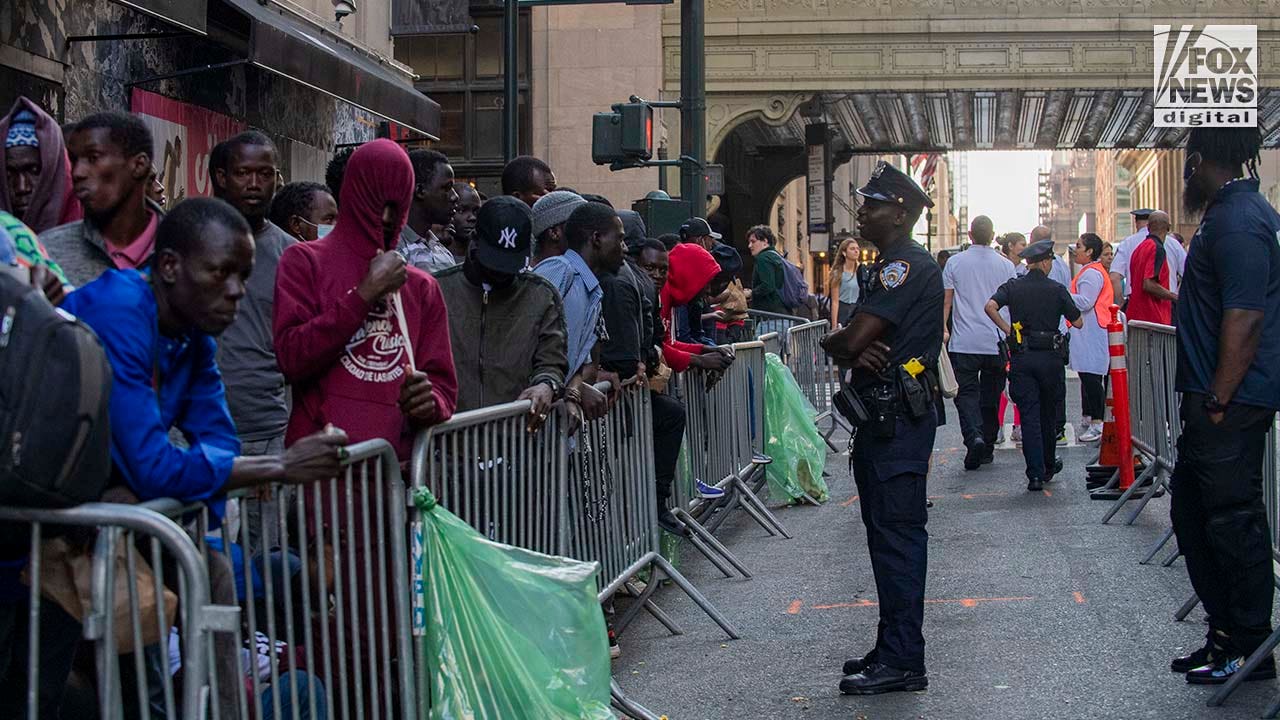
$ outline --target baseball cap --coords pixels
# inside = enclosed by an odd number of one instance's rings
[[[516,274],[524,268],[531,249],[532,239],[532,212],[527,204],[511,196],[493,197],[483,204],[478,212],[475,238],[476,256],[483,266],[496,272]]]
[[[693,217],[686,221],[680,228],[680,234],[684,237],[690,237],[709,236],[716,240],[722,239],[722,234],[713,231],[706,219],[699,217]]]

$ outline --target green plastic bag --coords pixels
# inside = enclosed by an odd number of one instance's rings
[[[776,354],[766,354],[764,402],[765,453],[774,460],[765,470],[772,497],[792,504],[806,495],[819,502],[826,502],[829,498],[828,488],[822,477],[826,456],[826,446],[815,424],[817,413],[805,396],[789,370]]]
[[[597,564],[546,555],[490,541],[440,505],[428,489],[414,490],[414,499],[423,516],[423,599],[427,616],[423,649],[430,683],[430,720],[507,720],[515,718],[574,720],[613,720],[610,704],[611,671],[606,625],[596,594]]]

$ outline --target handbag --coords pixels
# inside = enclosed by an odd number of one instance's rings
[[[945,398],[952,399],[958,395],[959,388],[955,373],[950,360],[949,355],[944,346],[940,353],[938,365],[938,370],[939,386],[942,394]]]
[[[173,626],[178,600],[175,594],[165,587],[157,597],[155,578],[150,567],[132,543],[122,541],[117,543],[114,558],[114,586],[109,596],[112,606],[115,649],[118,654],[132,653],[159,642],[168,635],[169,628]],[[59,537],[43,542],[40,549],[41,557],[40,585],[43,596],[53,600],[81,624],[93,608],[92,578],[93,558],[91,549],[73,546],[66,538]],[[134,585],[138,608],[142,647],[135,647],[130,602],[129,583]],[[157,623],[157,601],[163,601],[164,628]],[[24,570],[23,581],[30,585],[30,578]],[[129,557],[126,553],[132,556],[133,568],[129,568]]]

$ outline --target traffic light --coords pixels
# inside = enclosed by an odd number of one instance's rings
[[[621,167],[639,166],[653,157],[653,109],[647,104],[640,102],[613,105],[611,112],[594,114],[592,126],[592,158],[594,163],[617,165]]]

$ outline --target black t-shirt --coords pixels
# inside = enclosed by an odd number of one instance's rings
[[[1231,402],[1280,410],[1280,220],[1280,216],[1259,192],[1259,180],[1245,179],[1230,182],[1218,191],[1192,240],[1177,303],[1178,362],[1175,386],[1179,392],[1209,393],[1218,365],[1218,343],[1224,311],[1232,309],[1262,311],[1263,321],[1255,356]]]
[[[1064,317],[1072,323],[1082,315],[1065,287],[1038,270],[1031,270],[1026,275],[1008,280],[998,288],[992,298],[1001,308],[1008,307],[1010,314],[1010,324],[1021,323],[1023,331],[1059,331],[1060,319]]]
[[[883,251],[872,270],[865,296],[859,299],[858,311],[873,314],[887,321],[891,327],[878,339],[890,348],[890,362],[893,368],[917,357],[927,367],[936,369],[942,341],[942,314],[944,294],[941,271],[934,258],[920,245],[908,237]],[[876,379],[855,369],[853,381],[856,386],[861,386]]]

